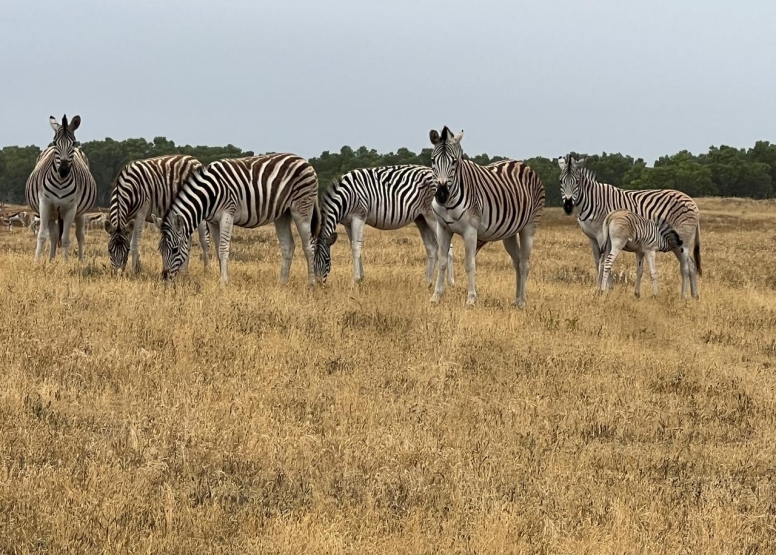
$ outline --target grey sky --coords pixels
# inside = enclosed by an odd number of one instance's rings
[[[165,136],[179,144],[231,144],[256,151],[290,151],[309,157],[343,146],[368,146],[384,153],[405,146],[416,151],[428,145],[429,128],[465,129],[464,148],[471,154],[486,152],[519,158],[560,155],[570,150],[621,152],[648,159],[685,149],[697,152],[722,143],[745,148],[759,139],[773,139],[776,132],[776,73],[772,59],[776,46],[776,3],[772,0],[577,1],[567,0],[502,1],[488,0],[320,0],[121,0],[3,0],[0,10],[0,100],[3,110],[0,145],[49,143],[48,115],[82,115],[79,140]]]

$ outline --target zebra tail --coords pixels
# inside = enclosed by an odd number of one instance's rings
[[[696,225],[696,229],[695,242],[693,256],[696,266],[696,272],[698,276],[702,276],[701,257],[701,242],[700,225],[699,221]]]
[[[677,248],[682,246],[683,242],[677,232],[666,222],[659,222],[659,231],[661,235],[665,241],[670,250],[673,250]]]
[[[313,207],[313,211],[311,221],[311,233],[314,240],[317,240],[320,232],[322,218],[321,217],[318,201],[316,197]]]

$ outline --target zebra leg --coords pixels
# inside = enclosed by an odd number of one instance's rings
[[[365,222],[358,217],[353,217],[351,222],[352,236],[351,242],[354,262],[354,282],[361,282],[364,277],[364,273],[362,261],[362,251]]]
[[[656,255],[655,251],[649,251],[647,254],[647,261],[649,268],[650,276],[652,283],[653,297],[658,297],[658,273],[656,267],[655,257]]]
[[[209,262],[209,249],[207,233],[207,223],[203,220],[198,227],[198,235],[202,252],[202,257],[204,264],[204,269],[207,270]]]
[[[507,237],[502,241],[506,251],[507,251],[511,258],[515,272],[516,280],[515,284],[516,286],[516,293],[515,298],[512,304],[517,306],[518,302],[518,294],[520,279],[519,280],[520,251],[520,247],[517,236]]]
[[[73,205],[73,208],[67,211],[63,217],[62,243],[63,257],[65,262],[67,262],[69,257],[70,239],[70,229],[74,220],[77,207]]]
[[[213,223],[208,222],[208,228],[210,233],[211,239],[211,244],[213,248],[215,256],[219,262],[219,269],[221,259],[219,250],[220,242],[220,226],[219,222]]]
[[[139,247],[145,220],[145,214],[142,210],[135,218],[134,227],[130,244],[130,252],[132,256],[132,267],[134,272],[138,273],[141,267],[140,262]]]
[[[525,290],[530,271],[530,258],[533,246],[534,237],[536,230],[536,226],[529,224],[524,229],[519,232],[520,244],[519,284],[517,304],[518,308],[523,308],[526,304],[526,295]]]
[[[687,283],[689,279],[689,253],[684,247],[680,247],[674,251],[680,263],[680,269],[682,278],[681,293],[681,300],[687,300]]]
[[[75,223],[76,231],[75,229],[76,238],[78,245],[78,256],[79,262],[83,262],[84,245],[85,241],[84,226],[85,228],[84,216],[75,216]]]
[[[221,216],[219,228],[219,255],[221,274],[221,281],[222,285],[228,285],[228,259],[230,246],[231,236],[233,228],[233,214],[225,213]]]
[[[57,250],[59,246],[59,229],[57,220],[50,220],[48,224],[48,234],[50,254],[50,260],[54,260],[56,256]]]
[[[600,274],[599,273],[600,262],[601,256],[601,252],[599,244],[597,238],[592,238],[588,237],[591,247],[594,260],[594,264],[596,271],[596,275]]]
[[[643,251],[636,251],[637,265],[636,280],[635,285],[634,294],[636,298],[640,298],[640,290],[641,282],[643,271],[643,265],[645,254]]]
[[[317,283],[314,270],[314,241],[312,233],[312,217],[313,211],[311,210],[307,216],[300,214],[292,207],[291,214],[301,241],[303,251],[307,262],[308,286],[314,287]]]
[[[611,270],[614,262],[622,249],[623,245],[612,241],[612,244],[604,262],[603,274],[600,286],[600,291],[602,292],[607,291],[609,279],[611,276]]]
[[[433,286],[433,272],[436,265],[437,249],[437,245],[435,233],[428,225],[425,219],[420,217],[415,220],[415,223],[419,231],[426,250],[427,257],[426,276],[426,281],[427,287]]]
[[[696,263],[694,259],[690,254],[691,251],[689,249],[685,249],[687,253],[688,261],[688,267],[691,295],[693,299],[698,300],[699,298],[698,288],[697,281],[697,272]]]
[[[444,291],[445,275],[447,271],[448,262],[448,258],[440,255],[439,259],[436,284],[434,292],[429,302],[436,303],[439,301],[440,297]],[[440,254],[449,251],[452,238],[452,233],[447,227],[437,224],[437,242]]]
[[[472,306],[476,303],[477,296],[475,284],[476,264],[477,240],[477,228],[468,225],[463,234],[465,251],[465,264],[468,280],[468,292],[466,304]],[[446,247],[442,252],[448,251]]]
[[[285,211],[274,223],[277,235],[280,245],[282,261],[281,262],[281,268],[279,280],[279,284],[286,284],[288,280],[295,247],[291,229],[291,216],[290,211]]]
[[[44,198],[40,198],[39,205],[40,222],[37,239],[37,244],[35,254],[35,262],[37,263],[40,259],[43,247],[50,234],[50,229],[51,207],[48,202]],[[52,239],[51,243],[56,244]]]

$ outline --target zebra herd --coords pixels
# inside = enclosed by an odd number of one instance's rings
[[[113,271],[123,272],[132,254],[131,270],[140,270],[139,245],[145,222],[153,222],[161,232],[158,248],[163,264],[162,278],[170,280],[187,267],[194,230],[198,232],[206,269],[211,241],[219,262],[221,283],[228,283],[228,258],[234,225],[249,229],[274,223],[282,255],[279,282],[287,283],[295,248],[290,224],[297,228],[307,263],[308,284],[325,283],[331,268],[330,248],[337,240],[336,226],[343,224],[351,244],[354,281],[365,277],[361,257],[365,225],[385,231],[416,224],[427,253],[426,284],[435,287],[430,302],[438,303],[446,282],[454,284],[452,234],[463,237],[469,306],[476,303],[475,273],[477,252],[487,243],[501,241],[512,260],[516,277],[515,306],[524,307],[534,237],[545,205],[545,190],[536,172],[523,162],[507,159],[482,166],[468,159],[462,149],[463,130],[455,135],[446,125],[441,132],[430,130],[431,168],[419,165],[398,165],[352,170],[319,191],[317,174],[309,162],[296,154],[282,153],[220,160],[204,165],[189,155],[170,155],[129,162],[121,169],[112,186],[109,215],[102,224],[109,235],[108,250]],[[621,250],[637,253],[636,296],[639,292],[643,258],[647,258],[655,295],[657,288],[654,252],[673,252],[680,261],[683,300],[689,281],[692,297],[698,298],[696,275],[701,275],[699,210],[693,199],[676,190],[627,191],[598,181],[582,160],[568,155],[559,158],[560,184],[566,214],[578,210],[578,223],[591,242],[599,290],[611,288],[611,265]],[[90,172],[88,160],[74,137],[82,119],[63,116],[61,123],[50,117],[55,141],[41,153],[26,185],[27,202],[40,219],[35,256],[36,263],[47,239],[50,243],[50,258],[54,258],[59,243],[68,257],[71,224],[75,222],[79,261],[83,259],[85,214],[96,204],[96,183]]]

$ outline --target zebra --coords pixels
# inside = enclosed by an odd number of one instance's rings
[[[640,299],[640,289],[643,267],[643,260],[646,256],[652,282],[653,296],[658,296],[658,276],[655,263],[655,251],[666,252],[671,251],[682,246],[683,242],[675,230],[666,222],[661,220],[655,221],[643,217],[629,210],[620,209],[610,212],[605,219],[602,228],[600,250],[601,254],[599,264],[598,285],[600,292],[607,289],[612,266],[618,255],[626,246],[636,253],[638,263],[634,294]]]
[[[330,248],[337,240],[336,226],[339,222],[345,227],[351,246],[353,262],[353,280],[359,283],[364,277],[361,253],[365,225],[382,230],[400,229],[414,222],[419,231],[427,253],[426,281],[428,286],[433,285],[433,273],[437,257],[436,222],[431,205],[434,194],[431,168],[419,165],[393,165],[389,166],[355,169],[345,174],[322,191],[319,197],[322,221],[320,234],[316,243],[314,268],[317,278],[325,284],[331,268]],[[448,279],[451,287],[454,283],[451,245],[449,250]]]
[[[589,240],[592,249],[596,272],[599,273],[600,246],[603,222],[609,213],[618,209],[628,209],[645,218],[652,220],[664,220],[677,232],[683,243],[672,251],[680,262],[682,279],[681,298],[686,299],[687,284],[689,280],[692,298],[699,299],[696,275],[702,277],[701,258],[700,212],[694,200],[686,194],[675,190],[625,190],[611,185],[598,182],[594,173],[585,167],[587,156],[577,160],[569,154],[559,158],[561,194],[565,213],[569,215],[578,207],[578,223]],[[627,245],[624,250],[631,253]]]
[[[195,157],[187,155],[164,155],[145,159],[130,161],[122,167],[113,183],[110,199],[109,217],[104,221],[104,229],[110,235],[108,249],[113,271],[121,273],[125,270],[129,255],[132,254],[132,268],[136,273],[140,268],[139,246],[146,221],[159,222],[171,204],[176,194],[193,170],[203,166]],[[207,239],[205,233],[207,224],[203,221],[197,228],[202,249],[204,265],[207,270],[209,260]]]
[[[96,183],[90,171],[87,157],[78,146],[74,133],[80,126],[81,118],[76,114],[69,123],[65,114],[60,124],[52,115],[49,120],[54,133],[54,143],[45,149],[38,157],[34,168],[26,183],[26,201],[33,211],[38,213],[41,221],[35,254],[35,262],[39,261],[45,240],[50,239],[50,259],[55,259],[57,246],[61,242],[64,260],[68,259],[70,240],[70,227],[75,221],[79,261],[83,261],[84,231],[84,214],[94,206],[97,192]]]
[[[14,223],[17,222],[23,227],[26,227],[30,225],[32,218],[33,214],[26,211],[21,211],[13,214],[8,218],[7,222],[9,231],[11,231]]]
[[[463,157],[461,143],[463,131],[454,135],[446,125],[440,133],[432,129],[429,134],[432,145],[431,164],[436,190],[432,205],[437,221],[437,233],[440,252],[446,252],[450,245],[453,232],[462,235],[465,247],[465,265],[468,278],[468,290],[467,305],[474,305],[477,297],[475,286],[475,260],[477,252],[487,243],[501,240],[510,256],[516,273],[516,297],[513,304],[521,308],[526,305],[525,285],[529,274],[529,261],[534,239],[545,203],[545,191],[537,173],[523,162],[508,159],[481,166]],[[444,275],[447,265],[447,257],[441,257],[435,290],[430,300],[436,304],[444,290]]]
[[[291,231],[292,219],[296,226],[307,261],[309,286],[315,285],[313,266],[313,250],[320,223],[320,215],[317,196],[318,178],[313,166],[302,157],[288,153],[275,153],[256,156],[219,160],[192,171],[163,218],[159,248],[163,264],[162,278],[168,280],[173,279],[189,256],[189,237],[203,219],[208,222],[213,244],[217,245],[222,285],[228,284],[227,264],[233,225],[251,229],[274,222],[281,249],[282,261],[279,282],[284,285],[287,281],[295,247]]]

